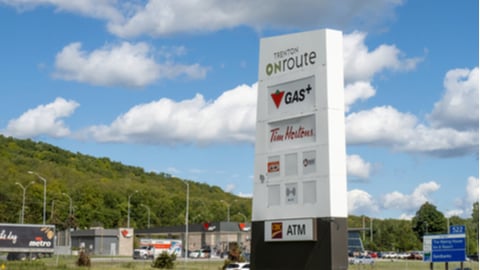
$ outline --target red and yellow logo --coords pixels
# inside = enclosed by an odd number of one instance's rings
[[[280,170],[280,161],[271,161],[273,162],[268,162],[267,165],[267,172],[270,173],[279,172]]]
[[[271,231],[272,239],[282,239],[283,237],[282,231],[283,231],[282,227],[282,223],[280,222],[275,222],[271,224]]]

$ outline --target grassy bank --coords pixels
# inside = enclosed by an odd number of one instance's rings
[[[4,265],[4,270],[58,270],[73,269],[104,270],[126,270],[131,269],[135,270],[150,269],[156,269],[151,267],[151,261],[132,261],[128,259],[110,258],[97,258],[92,260],[91,267],[80,267],[76,266],[76,257],[55,257],[53,258],[43,259],[35,261],[18,261],[12,262],[8,261],[0,261],[0,266]],[[348,270],[367,270],[371,269],[392,270],[429,270],[429,264],[419,261],[383,261],[377,260],[374,265],[350,265]],[[182,270],[220,270],[223,265],[223,260],[198,260],[196,261],[190,260],[185,263],[182,259],[176,261],[175,269]],[[463,267],[468,267],[472,269],[479,269],[479,262],[465,262]],[[433,265],[435,270],[445,270],[445,263],[437,263]],[[449,263],[449,269],[453,270],[460,267],[460,263]]]

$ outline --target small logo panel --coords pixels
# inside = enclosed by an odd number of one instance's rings
[[[271,224],[271,231],[272,239],[282,239],[283,237],[282,231],[283,233],[282,223],[280,222],[275,222]]]

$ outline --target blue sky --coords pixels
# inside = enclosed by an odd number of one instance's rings
[[[264,37],[325,28],[340,30],[344,36],[345,106],[347,151],[348,213],[383,218],[411,218],[425,201],[431,202],[446,215],[470,216],[473,201],[478,201],[479,144],[478,77],[479,1],[405,1],[401,0],[343,1],[341,6],[332,1],[250,1],[82,0],[0,0],[0,17],[3,23],[0,29],[0,133],[17,138],[28,138],[49,143],[71,151],[110,159],[156,172],[163,172],[186,179],[218,186],[236,195],[251,196],[253,187],[253,173],[259,40]]]

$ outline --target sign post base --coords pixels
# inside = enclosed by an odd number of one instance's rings
[[[270,269],[281,270],[307,270],[311,269],[334,270],[343,270],[348,269],[347,238],[347,218],[327,217],[325,218],[315,218],[316,228],[317,240],[313,241],[299,241],[265,242],[265,233],[272,233],[269,231],[265,231],[265,221],[252,221],[252,227],[251,254],[251,268],[257,270],[266,270]]]

